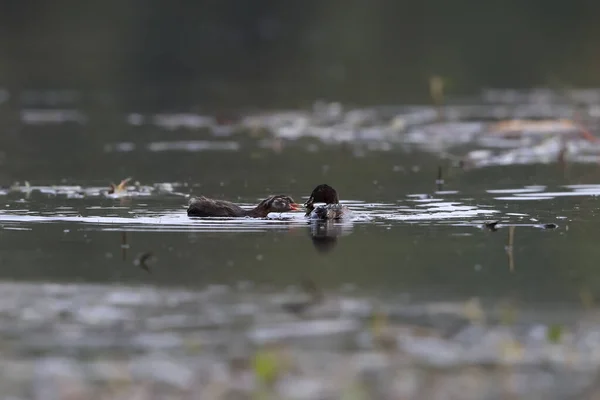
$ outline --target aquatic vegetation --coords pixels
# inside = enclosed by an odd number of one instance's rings
[[[562,337],[563,332],[563,328],[561,325],[553,324],[554,325],[550,325],[547,329],[547,340],[551,343],[559,343]]]
[[[280,345],[274,344],[258,350],[254,356],[252,364],[253,369],[256,376],[261,383],[269,387],[273,386],[281,376],[288,372],[289,368],[291,367],[289,358],[285,354],[285,348]]]

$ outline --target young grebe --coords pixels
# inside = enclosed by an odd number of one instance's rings
[[[294,211],[298,210],[300,206],[290,197],[285,195],[274,195],[260,202],[255,208],[248,210],[240,207],[232,202],[221,200],[210,199],[203,196],[190,199],[187,212],[188,216],[201,217],[243,217],[264,218],[271,212],[281,212]]]

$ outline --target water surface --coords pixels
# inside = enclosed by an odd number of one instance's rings
[[[371,371],[397,394],[395,373],[403,370],[405,393],[424,393],[430,375],[447,391],[483,373],[486,384],[472,390],[476,393],[532,393],[561,396],[549,382],[578,376],[566,390],[576,394],[592,381],[599,362],[595,299],[600,287],[597,271],[598,248],[595,237],[600,177],[595,146],[570,131],[558,142],[566,143],[567,151],[555,146],[556,126],[515,139],[490,136],[484,108],[449,108],[462,123],[438,124],[435,110],[426,107],[339,111],[339,107],[244,116],[239,124],[217,123],[213,117],[196,114],[95,114],[71,105],[64,109],[25,109],[13,116],[12,135],[4,137],[0,222],[1,342],[6,344],[10,387],[14,396],[32,396],[26,376],[34,376],[37,387],[54,389],[58,375],[89,395],[90,381],[111,387],[125,369],[130,376],[124,385],[135,389],[140,382],[170,390],[192,391],[195,375],[227,380],[230,359],[252,360],[266,345],[283,345],[305,372],[279,381],[278,393],[305,393],[305,398],[343,391],[360,380],[367,391],[377,387],[363,380]],[[331,183],[355,215],[349,222],[313,224],[300,213],[271,214],[267,219],[188,219],[185,209],[190,196],[201,195],[231,200],[250,207],[270,194],[285,193],[302,203],[316,184]],[[314,282],[327,300],[300,318],[282,306],[290,296],[304,298],[299,286],[306,278]],[[374,315],[385,315],[400,354],[381,352],[373,328]],[[253,392],[255,385],[243,386],[253,369],[244,363],[235,385],[243,393]],[[125,193],[107,195],[108,184],[132,177]],[[513,367],[498,390],[499,370],[485,371],[481,365]],[[345,365],[349,366],[332,388],[324,384]],[[511,304],[517,319],[506,317],[505,304]],[[548,118],[532,106],[531,116]],[[544,371],[545,362],[556,367],[552,374]],[[557,326],[564,333],[551,342]],[[321,376],[318,365],[331,366]],[[148,363],[155,366],[156,374],[143,366]],[[524,376],[530,385],[515,383]]]

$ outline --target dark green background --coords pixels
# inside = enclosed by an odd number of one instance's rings
[[[596,20],[600,14],[600,3],[589,1],[533,0],[457,1],[289,1],[267,0],[239,1],[112,1],[104,2],[27,0],[0,2],[0,85],[17,90],[51,88],[87,89],[117,93],[114,97],[99,96],[94,100],[115,108],[135,101],[137,108],[182,109],[201,107],[304,105],[319,97],[365,104],[427,100],[427,79],[433,73],[448,79],[450,94],[470,94],[484,87],[527,87],[543,85],[573,85],[592,86],[600,84],[600,27]]]

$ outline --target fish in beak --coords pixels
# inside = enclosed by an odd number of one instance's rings
[[[312,195],[304,204],[305,207],[309,207],[308,206],[313,204],[314,203],[314,199]]]

